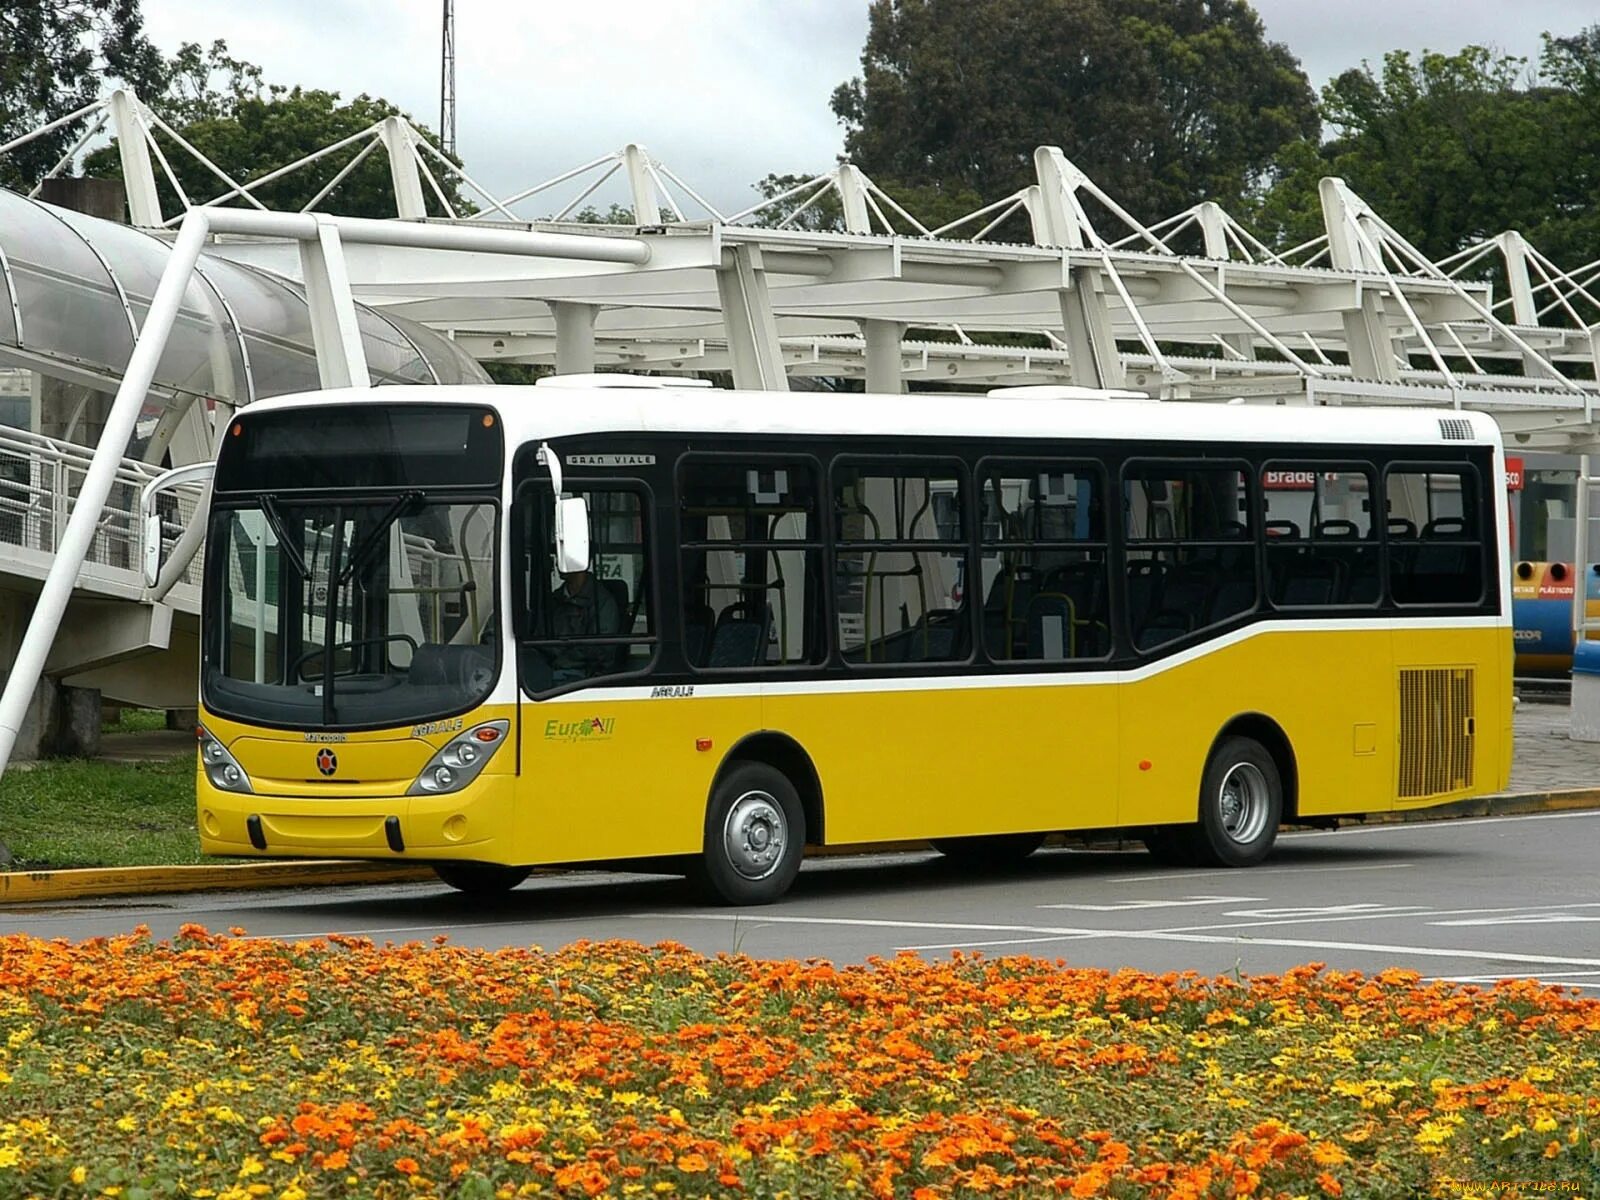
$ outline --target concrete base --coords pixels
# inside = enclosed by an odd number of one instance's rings
[[[17,762],[59,757],[94,757],[100,753],[102,730],[101,694],[96,690],[62,686],[47,676],[36,688],[18,735],[11,758]]]
[[[169,730],[180,731],[191,733],[198,723],[198,708],[179,708],[165,710],[165,728]]]

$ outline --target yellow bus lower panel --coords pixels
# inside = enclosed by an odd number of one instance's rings
[[[399,858],[385,841],[384,818],[400,816],[408,856],[530,864],[698,853],[702,845],[707,800],[717,770],[743,738],[767,729],[790,736],[810,755],[821,783],[828,844],[1028,831],[1081,830],[1183,823],[1195,820],[1201,775],[1218,734],[1234,719],[1256,715],[1280,726],[1293,750],[1299,816],[1347,815],[1429,805],[1505,788],[1511,755],[1511,639],[1508,628],[1423,629],[1403,627],[1322,631],[1261,629],[1252,636],[1138,677],[1088,683],[1063,675],[978,683],[906,680],[833,690],[788,691],[777,685],[739,695],[695,695],[680,688],[639,699],[595,701],[581,694],[522,705],[520,775],[505,746],[487,774],[455,796],[235,796],[200,785],[202,848],[209,853]],[[1472,671],[1469,709],[1430,704],[1402,716],[1401,671],[1454,673]],[[1400,798],[1404,725],[1411,749],[1456,754],[1446,778],[1447,790]],[[309,750],[303,734],[287,733],[269,756],[281,779]],[[258,813],[269,848],[252,849],[245,821]],[[485,710],[468,716],[467,724],[514,712]],[[224,724],[235,735],[269,735]],[[424,739],[442,746],[448,733]]]

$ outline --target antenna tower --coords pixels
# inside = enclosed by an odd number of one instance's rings
[[[454,158],[456,151],[455,23],[455,0],[442,0],[441,104],[440,125],[440,135],[443,151]]]

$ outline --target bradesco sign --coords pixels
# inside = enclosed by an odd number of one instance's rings
[[[1278,491],[1312,491],[1316,487],[1317,473],[1313,471],[1298,471],[1266,470],[1262,476],[1262,485],[1265,490]]]
[[[1508,493],[1523,490],[1525,478],[1524,461],[1521,457],[1507,456],[1505,460],[1505,486]]]

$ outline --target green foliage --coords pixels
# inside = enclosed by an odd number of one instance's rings
[[[109,867],[193,863],[200,861],[196,829],[195,762],[192,750],[165,763],[120,764],[94,760],[68,760],[40,763],[30,768],[8,770],[0,784],[0,832],[15,857],[15,870],[99,866]]]
[[[185,43],[166,65],[162,93],[146,97],[147,103],[197,149],[240,183],[260,178],[300,158],[363,131],[390,115],[405,115],[388,101],[363,94],[345,102],[337,92],[264,83],[261,68],[230,55],[225,41],[216,40],[204,52],[196,43]],[[381,149],[373,152],[316,207],[349,216],[393,217],[395,209],[388,159]],[[291,211],[301,209],[367,145],[365,140],[290,173],[252,193],[268,208]],[[162,132],[156,136],[186,195],[197,204],[228,190],[220,179]],[[121,173],[115,143],[90,155],[83,166],[86,175],[115,176]],[[434,159],[428,164],[458,214],[475,211]],[[173,213],[182,206],[157,166],[164,212]],[[444,215],[443,208],[425,183],[424,193],[430,215]],[[437,145],[431,132],[423,135]]]
[[[1346,71],[1323,90],[1323,117],[1337,133],[1326,145],[1298,142],[1280,154],[1275,180],[1258,205],[1256,224],[1286,242],[1302,241],[1324,231],[1316,187],[1321,176],[1338,175],[1419,248],[1436,259],[1506,229],[1518,229],[1554,260],[1572,267],[1600,257],[1600,31],[1600,24],[1570,38],[1546,37],[1540,72],[1530,75],[1526,60],[1472,45],[1455,54],[1390,52],[1377,73],[1367,66]]]
[[[1260,19],[1241,0],[879,0],[872,7],[862,75],[835,90],[832,107],[846,127],[846,147],[852,159],[897,199],[905,188],[928,189],[936,199],[966,193],[993,200],[1034,180],[1033,150],[1054,143],[1133,214],[1150,222],[1206,198],[1234,206],[1264,176],[1282,145],[1318,134],[1313,92],[1289,49],[1266,41]]]
[[[0,6],[0,143],[7,142],[94,101],[108,81],[125,82],[142,91],[161,86],[165,63],[145,37],[137,0],[9,0]],[[0,186],[26,191],[55,164],[86,128],[82,118],[0,157]]]

